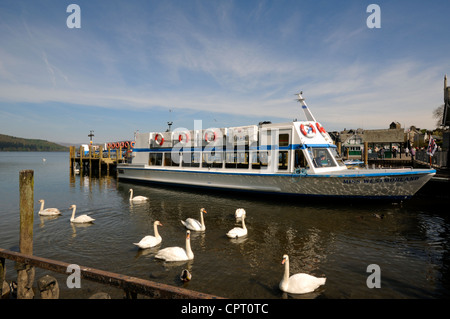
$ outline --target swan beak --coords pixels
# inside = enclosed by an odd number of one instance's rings
[[[283,258],[282,263],[283,264],[285,264],[286,260],[286,258]]]

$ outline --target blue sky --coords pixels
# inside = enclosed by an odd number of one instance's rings
[[[1,0],[0,5],[0,134],[71,143],[87,142],[89,131],[94,130],[94,142],[103,142],[132,139],[134,132],[161,131],[167,129],[167,121],[173,121],[173,127],[193,128],[195,120],[202,120],[204,128],[255,124],[263,120],[280,122],[305,119],[294,94],[301,90],[312,112],[327,130],[386,128],[394,120],[406,127],[435,128],[432,111],[443,103],[443,76],[450,71],[450,44],[449,1],[364,1],[360,0],[332,1],[255,1],[195,0],[175,1],[110,1],[90,0],[17,1]],[[381,28],[368,29],[366,21],[370,14],[365,11],[370,3],[378,4],[381,11]],[[79,5],[81,12],[81,28],[68,28],[66,22],[70,14],[65,11],[71,3]]]

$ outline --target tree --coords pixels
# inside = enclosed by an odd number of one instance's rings
[[[445,105],[443,103],[442,105],[433,110],[433,117],[436,121],[436,126],[438,127],[442,126],[442,121],[444,113],[444,109]]]

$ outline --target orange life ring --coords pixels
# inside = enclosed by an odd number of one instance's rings
[[[119,148],[120,146],[119,142],[115,143],[115,148]]]
[[[125,142],[124,143],[125,148],[127,148],[128,150],[129,146],[129,142],[127,141]]]
[[[124,148],[125,144],[124,142],[121,142],[120,145],[121,148]]]
[[[160,146],[162,146],[164,142],[164,137],[160,134],[156,134],[155,136],[155,140],[154,138],[156,144]]]
[[[178,137],[179,142],[182,143],[180,142],[188,143],[189,141],[189,135],[185,133],[180,133]]]
[[[217,136],[216,132],[214,131],[210,131],[214,134],[213,135],[212,139],[209,139],[208,136],[208,131],[206,131],[204,135],[205,141],[207,142],[211,142],[216,140]]]
[[[316,122],[316,126],[319,132],[323,134],[326,134],[326,131],[320,123]]]
[[[134,149],[135,142],[133,141],[130,143],[132,149],[133,147]]]
[[[107,148],[111,148],[111,143],[108,143],[107,146]]]
[[[316,134],[316,130],[313,124],[307,124],[305,125],[310,128],[308,130],[306,129],[304,124],[301,124],[300,127],[300,129],[303,135],[309,138],[311,138]]]

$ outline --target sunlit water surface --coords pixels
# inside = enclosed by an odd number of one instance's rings
[[[2,152],[0,156],[0,248],[19,250],[19,172],[24,169],[34,169],[34,255],[141,278],[228,298],[449,298],[449,217],[441,206],[443,200],[419,196],[403,203],[311,201],[185,190],[120,182],[113,177],[70,176],[68,153],[30,153]],[[153,258],[160,247],[185,246],[185,230],[180,221],[190,217],[198,219],[201,207],[207,210],[205,217],[206,231],[202,233],[192,233],[191,243],[195,256],[194,261],[183,263],[167,263]],[[326,284],[313,293],[299,296],[283,294],[278,287],[285,268],[281,263],[283,254],[289,254],[291,273],[303,272],[327,278]],[[69,289],[66,284],[67,276],[37,269],[36,278],[48,273],[58,279],[62,298],[87,298],[98,291],[106,291],[114,298],[123,298],[123,291],[83,280],[81,289]],[[228,230],[239,225],[234,218],[234,210],[241,207],[247,211],[248,236],[242,239],[228,239],[225,234]],[[153,223],[157,219],[164,225],[158,229],[164,241],[156,248],[140,250],[133,244],[146,235],[153,235]],[[69,222],[72,204],[77,204],[77,214],[87,214],[96,219],[92,225],[74,225]],[[52,219],[38,216],[39,199],[45,199],[45,207],[58,207],[63,215]],[[381,288],[369,288],[366,281],[371,274],[366,268],[373,264],[379,265]],[[129,188],[134,188],[134,194],[150,197],[150,201],[142,204],[129,204]],[[192,273],[192,280],[184,284],[178,277],[185,267]],[[7,280],[15,280],[16,273],[12,262],[7,261]]]

